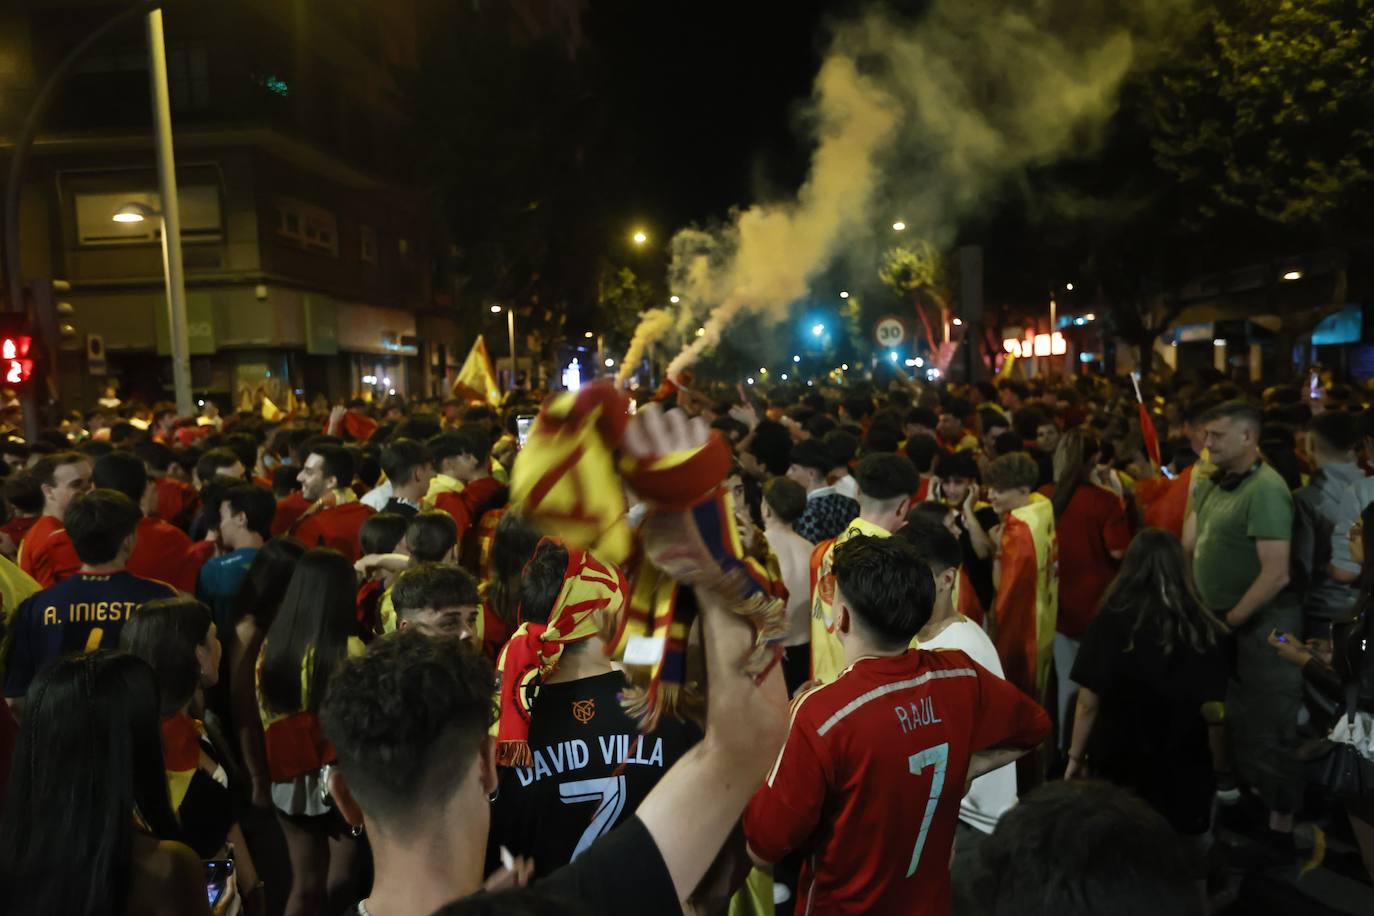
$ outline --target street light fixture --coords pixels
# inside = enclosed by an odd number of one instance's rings
[[[817,323],[812,326],[811,331],[812,335],[818,337],[822,336],[825,331],[825,326],[821,323]]]
[[[637,245],[642,245],[646,243],[648,239],[647,234],[642,230],[636,230],[632,236],[632,241]]]
[[[121,223],[138,223],[150,218],[160,218],[162,214],[147,205],[136,202],[130,202],[121,206],[112,216],[113,221]]]
[[[958,317],[952,318],[952,324],[957,327],[963,325],[962,319]]]
[[[612,358],[605,358],[604,364],[607,369],[614,367],[616,361]]]
[[[596,335],[591,331],[586,331],[584,334],[584,338],[589,339],[593,338]]]
[[[675,304],[680,303],[680,297],[676,295],[672,295],[669,299],[670,303]]]
[[[892,224],[893,231],[898,232],[902,232],[907,228],[905,222],[898,220]]]
[[[839,295],[841,299],[847,299],[851,296],[848,291],[841,291]]]
[[[498,305],[492,305],[489,310],[494,314],[499,314],[502,310],[502,306]]]
[[[1070,291],[1070,292],[1074,290],[1074,283],[1067,283],[1065,287],[1066,291]]]

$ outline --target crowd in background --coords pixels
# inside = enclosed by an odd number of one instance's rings
[[[519,476],[539,398],[518,392],[500,407],[454,400],[362,402],[293,415],[259,410],[181,418],[171,406],[106,401],[33,438],[5,437],[0,560],[5,704],[0,717],[0,911],[183,913],[669,912],[688,900],[702,911],[979,913],[1204,912],[1230,874],[1318,864],[1328,831],[1348,832],[1374,878],[1374,564],[1365,564],[1363,531],[1374,505],[1374,397],[1331,381],[1263,388],[1208,374],[1142,382],[1096,377],[926,385],[891,374],[841,387],[822,380],[768,389],[669,385],[642,397],[616,450],[682,476],[673,486],[694,493],[682,455],[719,456],[695,509],[623,483],[638,552],[660,558],[665,539],[712,570],[754,558],[781,620],[743,614],[710,578],[676,572],[679,611],[664,639],[688,656],[682,683],[706,686],[692,714],[644,717],[628,699],[635,660],[605,623],[638,608],[636,566],[564,534],[585,515],[541,516]],[[724,511],[730,537],[699,521],[708,504]],[[742,673],[751,644],[775,663]],[[545,412],[534,429],[581,431]],[[593,388],[563,397],[577,418]]]

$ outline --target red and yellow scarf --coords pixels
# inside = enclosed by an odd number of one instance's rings
[[[596,383],[575,394],[555,395],[543,407],[512,475],[512,505],[543,529],[614,562],[629,562],[631,590],[622,614],[605,617],[609,625],[604,634],[613,656],[622,660],[634,685],[622,699],[645,731],[652,729],[664,711],[677,712],[686,686],[685,640],[696,615],[695,596],[679,585],[708,587],[724,593],[738,613],[751,619],[757,630],[757,643],[744,668],[761,677],[780,656],[785,629],[785,603],[780,578],[742,548],[729,494],[719,487],[731,468],[731,448],[717,432],[700,448],[644,458],[617,455],[629,418],[627,397],[608,383]],[[622,480],[652,508],[635,539],[626,522]]]
[[[497,667],[500,680],[500,716],[497,734],[497,762],[503,766],[531,766],[532,760],[528,743],[533,697],[540,682],[557,668],[565,646],[586,640],[606,628],[602,615],[617,616],[623,607],[629,590],[623,572],[614,564],[604,562],[588,551],[570,547],[563,583],[545,624],[522,622],[500,653]]]

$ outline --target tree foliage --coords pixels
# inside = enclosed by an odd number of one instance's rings
[[[1228,208],[1253,213],[1276,223],[1298,226],[1317,224],[1351,205],[1353,193],[1368,190],[1374,175],[1374,0],[1223,0],[1208,11],[1204,28],[1157,77],[1154,88],[1155,132],[1152,145],[1158,163],[1181,183],[1196,205],[1193,219],[1204,224]]]
[[[928,344],[932,352],[937,348],[936,335],[925,305],[931,304],[942,314],[948,311],[950,295],[948,267],[943,253],[927,241],[921,240],[910,246],[897,246],[885,252],[878,276],[884,285],[904,299],[912,301],[923,324]]]

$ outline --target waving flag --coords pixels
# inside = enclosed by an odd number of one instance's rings
[[[501,402],[501,392],[496,380],[496,375],[486,348],[483,336],[478,335],[454,383],[452,391],[454,395],[495,405]]]

